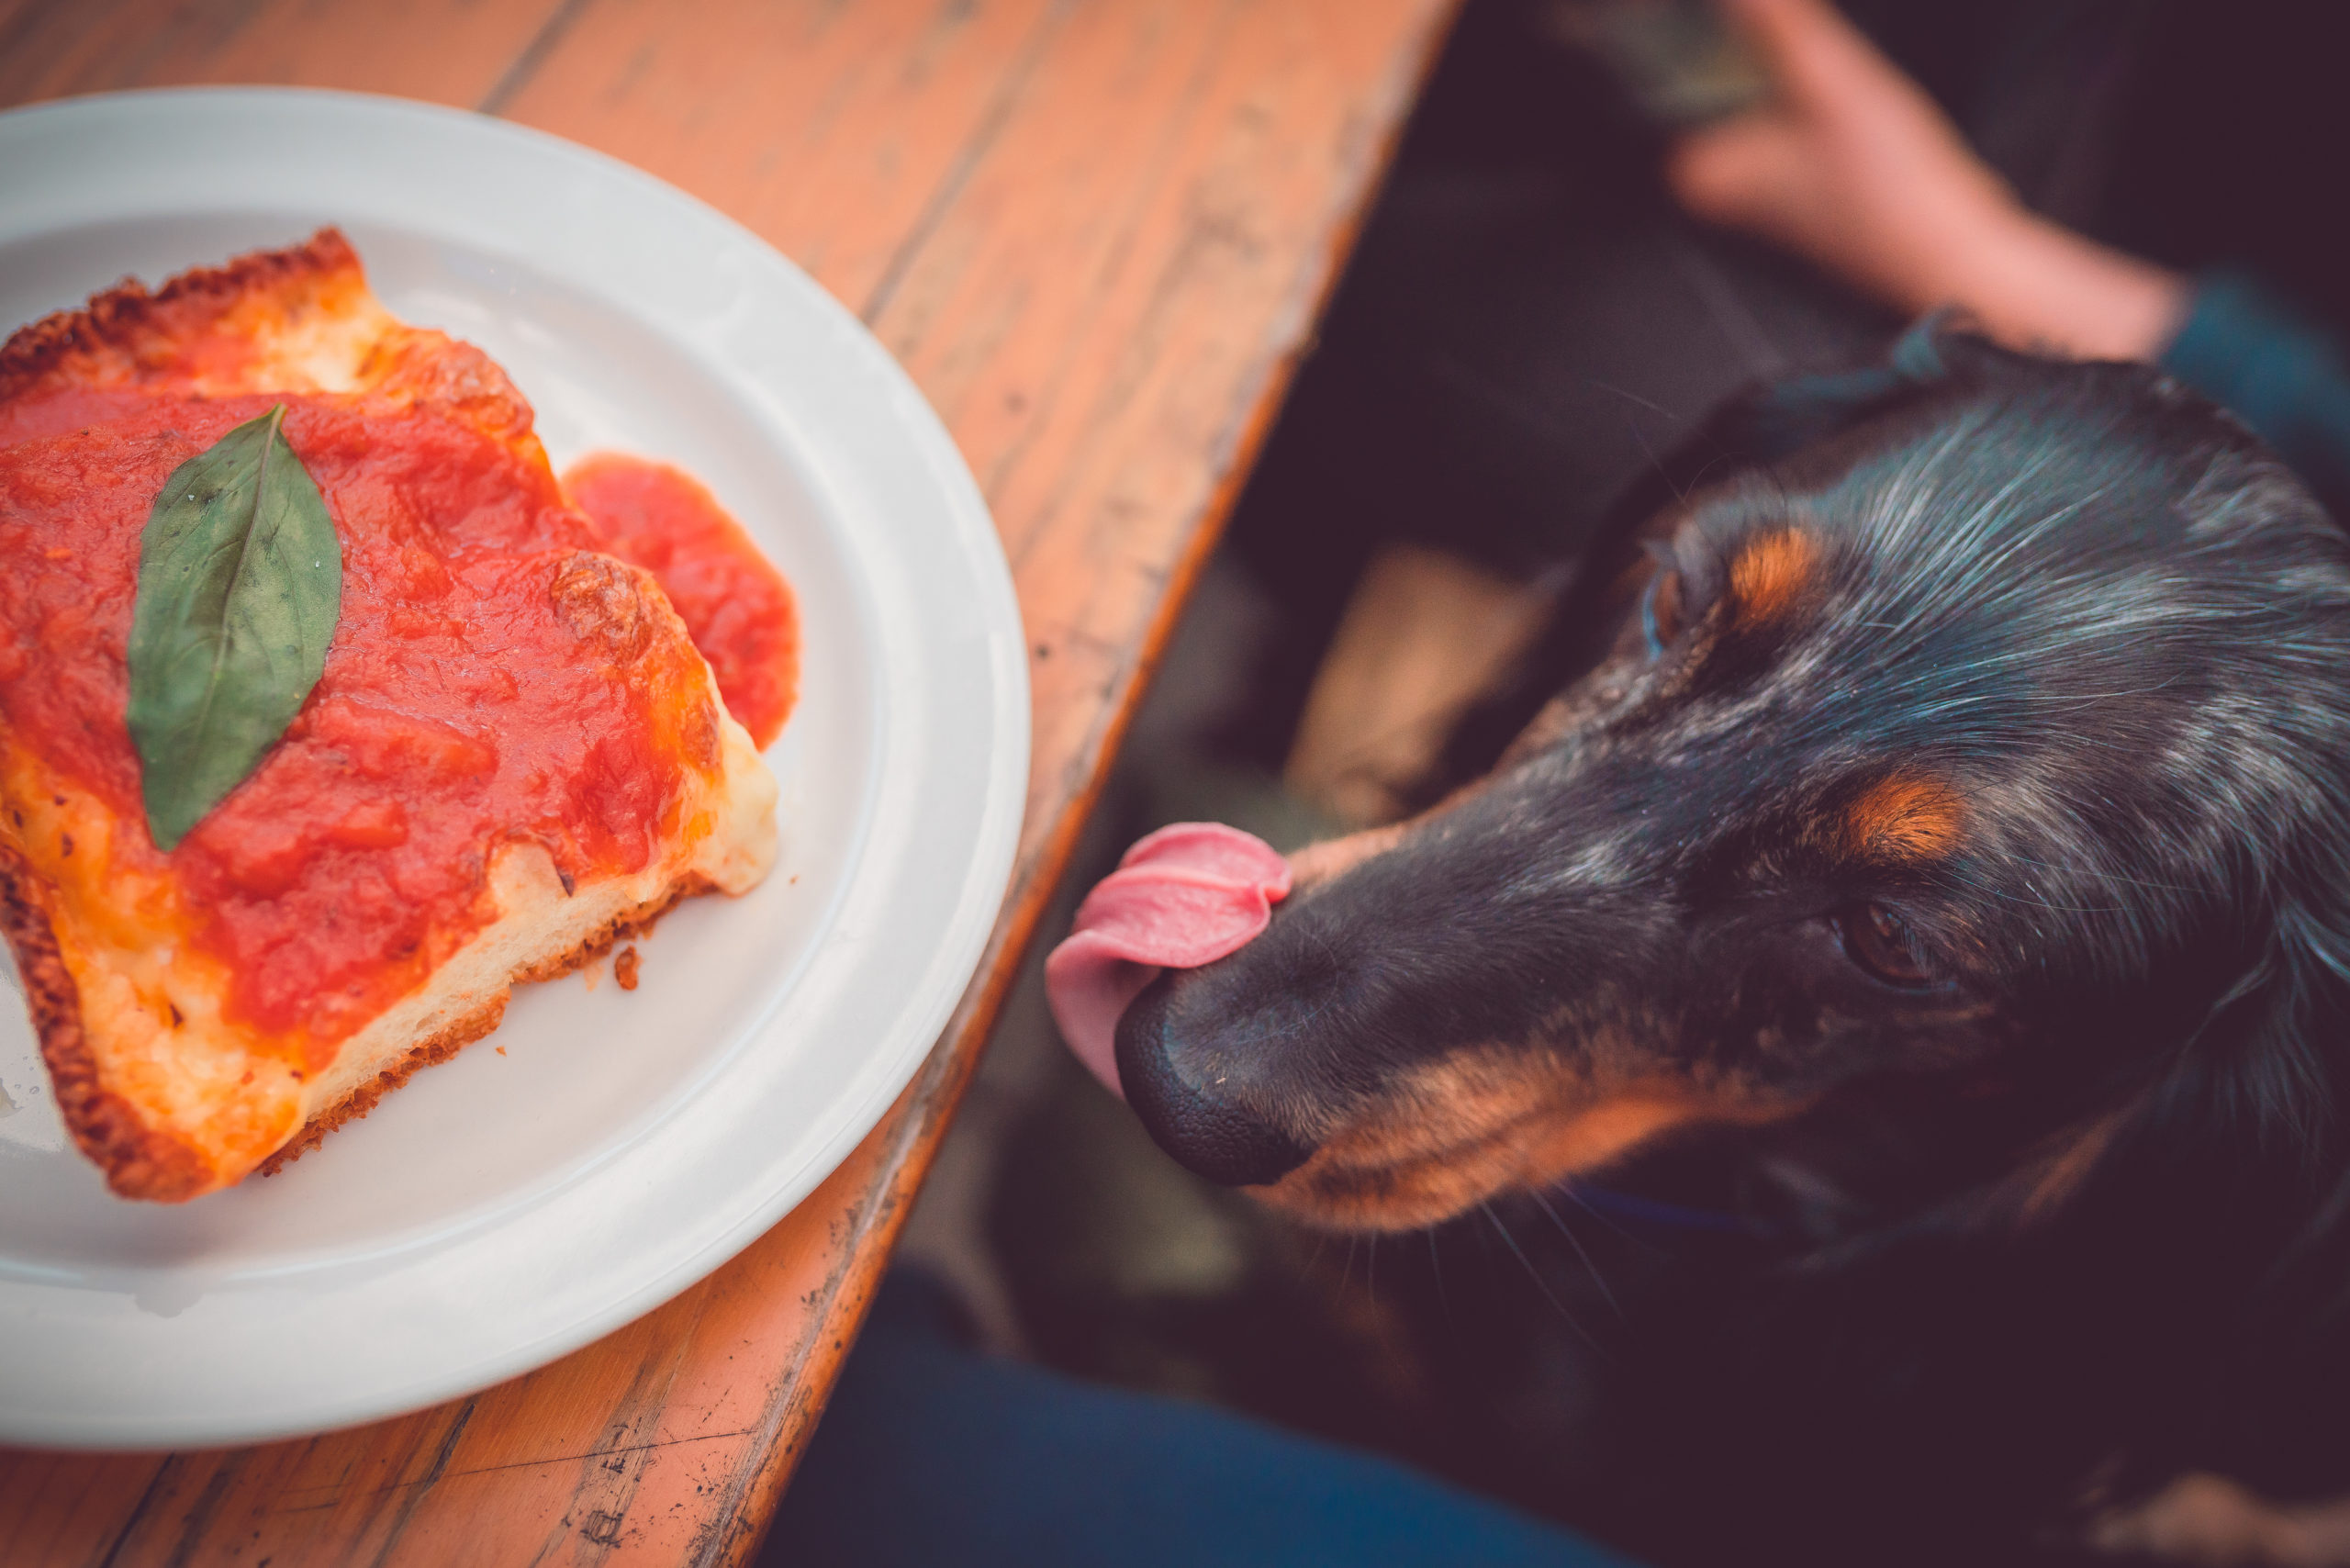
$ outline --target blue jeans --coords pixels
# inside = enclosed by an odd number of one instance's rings
[[[1212,1407],[1085,1384],[1036,1367],[977,1354],[957,1340],[953,1306],[926,1280],[895,1277],[884,1290],[773,1524],[762,1568],[1155,1568],[1183,1563],[1231,1568],[1297,1568],[1304,1564],[1477,1565],[1481,1568],[1629,1568],[1624,1561],[1542,1522],[1382,1459],[1290,1433]]]

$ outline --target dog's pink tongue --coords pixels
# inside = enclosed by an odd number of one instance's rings
[[[1291,890],[1287,860],[1257,837],[1219,823],[1179,823],[1148,834],[1125,853],[1117,870],[1092,889],[1078,911],[1072,934],[1048,956],[1045,969],[1049,1003],[1066,1041],[1105,1086],[1122,1092],[1114,1055],[1116,1025],[1125,1007],[1166,969],[1202,966],[1234,952],[1266,929],[1272,905]]]

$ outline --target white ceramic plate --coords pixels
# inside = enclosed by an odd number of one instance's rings
[[[1022,628],[998,539],[959,454],[912,384],[851,316],[754,234],[668,185],[574,144],[472,115],[383,99],[306,91],[196,90],[95,97],[0,115],[0,333],[134,274],[148,281],[339,223],[395,314],[479,343],[531,398],[555,464],[605,447],[676,461],[708,485],[790,577],[803,614],[803,697],[769,761],[783,783],[784,851],[776,874],[746,899],[690,901],[643,944],[640,989],[568,979],[520,990],[498,1034],[414,1081],[282,1174],[174,1208],[116,1201],[65,1138],[17,994],[0,996],[0,1443],[124,1448],[240,1443],[361,1422],[461,1394],[546,1362],[648,1310],[716,1268],[809,1193],[875,1123],[929,1049],[972,971],[1006,887],[1025,787],[1028,711]]]

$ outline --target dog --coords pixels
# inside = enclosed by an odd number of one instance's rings
[[[1116,1024],[1116,1070],[1135,1114],[1181,1164],[1323,1228],[1452,1237],[1492,1204],[1585,1201],[1621,1236],[1550,1325],[1569,1350],[1523,1494],[1655,1562],[1987,1563],[2129,1557],[2331,1561],[2325,1505],[2350,1483],[2350,543],[2300,482],[2231,417],[2146,366],[2045,362],[1931,324],[1880,367],[1742,399],[1665,469],[1612,549],[1582,571],[1516,678],[1465,721],[1447,758],[1460,784],[1421,815],[1293,856],[1294,890],[1246,946],[1153,983]],[[1608,1194],[1695,1221],[1667,1236],[1599,1203]]]

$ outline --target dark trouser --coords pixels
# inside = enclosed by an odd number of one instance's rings
[[[1390,1462],[1190,1403],[1095,1387],[1028,1365],[979,1355],[961,1344],[952,1305],[926,1279],[897,1276],[887,1285],[772,1526],[763,1568],[1157,1568],[1173,1564],[1285,1568],[1312,1564],[1476,1564],[1483,1568],[1621,1568],[1624,1562],[1562,1531]]]

